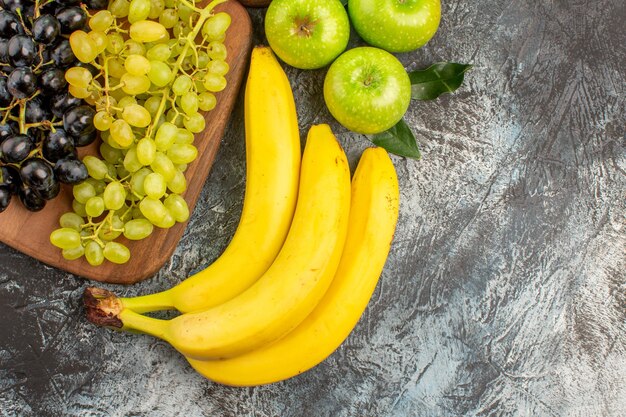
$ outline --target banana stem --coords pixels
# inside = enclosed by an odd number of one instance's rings
[[[128,309],[140,314],[149,312],[165,310],[171,310],[175,309],[174,301],[172,299],[170,295],[170,291],[166,290],[158,293],[130,298],[119,298],[120,301],[125,309]]]
[[[145,316],[128,309],[123,309],[118,316],[123,325],[122,330],[128,330],[141,332],[167,341],[166,337],[168,325],[168,321]]]

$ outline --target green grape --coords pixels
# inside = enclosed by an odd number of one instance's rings
[[[108,144],[103,141],[100,145],[99,150],[101,155],[104,159],[106,161],[113,164],[119,164],[123,157],[123,153],[118,149],[113,148]]]
[[[124,65],[127,72],[133,75],[144,75],[148,73],[150,69],[150,61],[145,57],[141,55],[129,55],[126,59]]]
[[[84,31],[79,30],[73,32],[69,40],[72,51],[78,60],[84,63],[88,63],[92,61],[96,58],[97,54],[97,48],[94,42]]]
[[[64,259],[69,260],[75,260],[80,258],[84,255],[85,251],[85,248],[81,245],[78,246],[78,247],[70,249],[63,249],[62,251],[62,255]]]
[[[130,174],[123,165],[123,164],[119,165],[116,165],[117,178],[125,178],[129,176]]]
[[[91,74],[88,69],[81,67],[73,67],[68,69],[65,73],[65,78],[68,83],[72,86],[83,88],[87,88],[90,84],[93,78]]]
[[[124,245],[120,243],[114,242],[108,242],[105,246],[103,252],[104,258],[113,263],[118,264],[123,264],[127,262],[130,258],[130,252],[128,248]]]
[[[148,111],[143,107],[137,104],[130,104],[124,108],[122,115],[123,119],[131,126],[143,128],[148,126],[151,121],[151,117]]]
[[[119,119],[112,124],[110,129],[111,137],[116,143],[125,148],[130,146],[134,141],[135,137],[129,124],[125,120]]]
[[[167,85],[171,82],[172,77],[172,73],[170,67],[166,63],[159,61],[153,60],[149,62],[151,66],[148,77],[153,84],[158,87],[163,87]]]
[[[142,43],[135,41],[131,39],[127,39],[129,40],[126,40],[124,46],[125,44],[124,50],[126,51],[126,55],[128,56],[133,55],[137,55],[141,56],[145,55],[146,51],[146,49]]]
[[[146,43],[149,42],[153,42],[168,37],[167,29],[161,24],[157,22],[148,20],[142,20],[131,24],[130,29],[130,38],[138,42]]]
[[[228,63],[222,60],[213,60],[206,67],[208,72],[215,74],[224,76],[223,75],[227,74],[230,68]]]
[[[163,152],[168,150],[171,145],[175,142],[178,131],[178,127],[173,123],[165,122],[159,128],[155,136],[155,145],[158,150]]]
[[[183,4],[178,4],[178,15],[180,20],[186,23],[188,23],[193,13],[193,10],[189,7]]]
[[[85,210],[85,206],[84,204],[79,202],[78,200],[74,199],[72,202],[72,208],[74,212],[78,215],[82,217],[87,217],[87,214]]]
[[[177,222],[182,222],[186,221],[189,217],[189,209],[187,204],[185,200],[181,196],[176,194],[172,194],[164,200],[164,205],[172,215]]]
[[[207,68],[208,65],[210,61],[210,59],[207,53],[203,51],[198,51],[198,54],[197,67],[201,69]]]
[[[105,162],[96,157],[88,155],[83,158],[83,162],[87,169],[91,177],[98,180],[105,178],[108,173],[108,169]]]
[[[93,117],[93,123],[95,128],[100,131],[105,131],[110,128],[113,121],[112,117],[105,111],[100,111]]]
[[[167,113],[166,118],[167,121],[173,124],[178,128],[184,127],[183,126],[183,115],[178,112],[174,109],[170,109]]]
[[[182,144],[190,144],[194,142],[194,134],[189,131],[185,129],[178,129],[176,134],[175,143]]]
[[[109,224],[107,219],[105,223],[98,233],[98,238],[105,241],[110,241],[115,239],[121,235],[124,227],[124,222],[117,215],[113,215],[110,219],[111,219]]]
[[[128,0],[112,0],[109,4],[108,9],[115,17],[122,18],[128,16],[130,4]]]
[[[207,73],[203,80],[203,84],[206,89],[211,92],[218,92],[223,90],[226,86],[227,82],[224,76],[217,74],[211,73]]]
[[[126,170],[131,173],[134,173],[144,166],[138,161],[136,146],[131,146],[127,151],[123,163],[123,165]]]
[[[183,94],[180,101],[180,105],[183,111],[189,116],[196,114],[199,108],[199,102],[198,95],[194,92],[188,92]]]
[[[134,96],[125,96],[120,99],[120,100],[117,107],[120,109],[116,111],[116,115],[119,119],[120,118],[122,117],[123,111],[126,107],[131,105],[133,104],[137,104],[137,102]]]
[[[146,100],[143,104],[143,105],[153,119],[155,117],[161,104],[162,96],[156,95],[152,96]]]
[[[225,46],[222,42],[218,41],[213,41],[208,44],[207,52],[209,56],[212,60],[220,60],[224,61],[227,56],[227,50]]]
[[[186,191],[187,187],[187,183],[185,175],[179,169],[174,176],[167,184],[167,188],[172,192],[177,194],[181,194]]]
[[[59,222],[61,228],[67,228],[79,231],[81,230],[81,226],[85,223],[82,217],[74,213],[70,212],[66,212],[60,217]]]
[[[165,7],[172,8],[173,8],[177,5],[178,1],[179,0],[164,0]]]
[[[110,11],[106,10],[101,10],[91,17],[89,21],[89,26],[92,30],[104,32],[112,25],[113,21],[113,16]]]
[[[126,192],[123,185],[119,182],[115,181],[108,184],[105,189],[103,194],[103,198],[104,204],[107,210],[117,210],[121,208],[124,204],[126,196]]]
[[[139,207],[141,211],[145,218],[155,225],[163,221],[165,217],[169,214],[167,210],[161,201],[146,197],[139,203]]]
[[[126,72],[124,66],[124,62],[119,58],[110,58],[107,62],[107,66],[108,72],[110,76],[109,83],[110,87],[114,87],[120,83],[115,80],[120,79]],[[116,94],[124,93],[119,90],[114,90],[110,94],[117,99]]]
[[[117,178],[117,171],[115,165],[110,163],[106,161],[103,161],[105,164],[107,168],[107,173],[108,177],[113,179]]]
[[[108,44],[108,39],[105,33],[98,31],[93,31],[88,33],[89,38],[92,40],[96,48],[95,50],[97,55],[103,52],[106,48]]]
[[[215,95],[209,92],[202,92],[198,97],[199,102],[198,105],[200,110],[205,111],[209,111],[215,108],[217,103],[217,101]]]
[[[176,222],[175,218],[174,218],[170,212],[166,210],[166,214],[164,218],[161,221],[156,224],[157,227],[165,229],[168,229],[174,226]]]
[[[190,91],[193,83],[192,79],[187,75],[183,74],[183,75],[178,76],[175,80],[172,85],[172,90],[177,96],[181,96],[186,93]]]
[[[143,186],[147,196],[154,199],[159,199],[165,194],[167,185],[161,174],[157,173],[152,173],[145,177]]]
[[[153,172],[148,168],[142,168],[137,171],[132,175],[129,183],[131,188],[132,192],[140,196],[145,196],[144,184],[145,178]]]
[[[158,17],[159,23],[163,25],[165,28],[170,29],[174,27],[178,21],[178,18],[177,13],[175,9],[165,9],[162,14]]]
[[[61,228],[53,231],[50,236],[50,242],[55,246],[61,249],[72,249],[77,247],[81,245],[81,238],[79,232],[71,228]]]
[[[136,95],[141,94],[147,92],[150,88],[150,79],[144,75],[135,75],[127,73],[122,76],[120,81],[123,83],[122,90],[127,94],[132,95]]]
[[[86,201],[85,208],[88,216],[95,217],[99,217],[104,211],[105,207],[103,197],[95,196]]]
[[[181,52],[182,52],[184,43],[180,41],[177,39],[171,39],[167,44],[170,50],[171,58],[178,57]]]
[[[150,0],[131,0],[129,8],[128,17],[129,22],[132,23],[147,19],[150,13],[151,4]]]
[[[145,166],[150,165],[154,160],[156,153],[157,148],[156,147],[155,141],[147,137],[145,137],[138,141],[136,149],[138,161]]]
[[[84,255],[89,264],[93,266],[98,266],[102,264],[104,260],[103,250],[99,244],[96,241],[92,240],[86,244],[85,248]]]
[[[188,164],[196,159],[198,153],[197,149],[194,145],[188,144],[173,144],[167,152],[167,155],[174,164]]]
[[[132,219],[145,219],[145,217],[141,212],[141,211],[138,206],[134,206],[131,211],[131,215]]]
[[[184,119],[183,123],[186,128],[193,133],[198,133],[204,130],[206,122],[203,116],[199,113],[195,113],[188,118]]]
[[[124,229],[124,235],[127,239],[132,240],[141,240],[147,237],[152,234],[154,228],[152,223],[144,218],[140,218],[129,221],[125,224]]]
[[[99,180],[92,178],[88,178],[88,179],[84,181],[87,182],[93,186],[97,195],[98,195],[103,193],[106,186],[106,184],[104,180]]]
[[[183,22],[182,21],[178,21],[174,26],[172,29],[173,34],[175,38],[180,39],[185,37],[191,32],[191,28]]]
[[[165,5],[164,0],[151,0],[151,5],[150,12],[148,17],[154,20],[159,18],[164,11],[165,9]]]
[[[117,55],[123,50],[124,46],[124,39],[120,34],[116,33],[111,33],[107,35],[107,44],[106,51],[113,55]]]
[[[220,39],[224,34],[230,25],[231,23],[231,16],[224,12],[220,12],[206,20],[202,28],[202,32],[209,40]]]
[[[169,46],[165,44],[157,44],[147,50],[146,54],[146,58],[151,61],[160,61],[164,62],[168,60],[171,55],[171,51]]]
[[[91,93],[90,93],[88,89],[84,88],[79,88],[71,85],[67,88],[71,95],[73,96],[80,99],[85,99],[90,96]]]
[[[169,182],[174,176],[177,171],[173,163],[163,152],[157,151],[155,158],[153,162],[150,166],[153,172],[158,173],[162,175],[166,182]]]
[[[188,164],[176,164],[175,166],[178,171],[182,173],[183,173],[187,170],[188,166]]]

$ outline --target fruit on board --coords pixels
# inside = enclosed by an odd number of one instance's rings
[[[408,75],[400,61],[391,54],[381,49],[370,47],[358,47],[344,53],[330,66],[324,82],[324,96],[327,107],[331,113],[343,126],[352,131],[364,134],[373,134],[382,132],[394,126],[403,116],[408,108],[411,98],[411,84]]]
[[[252,53],[249,73],[245,89],[244,108],[246,143],[246,187],[242,212],[238,227],[228,246],[217,260],[206,268],[174,287],[163,292],[131,298],[120,298],[123,307],[140,313],[164,309],[176,309],[182,312],[198,311],[220,304],[238,295],[254,283],[271,265],[282,246],[290,226],[296,204],[301,154],[300,140],[294,98],[286,75],[269,47],[256,47]]]
[[[5,0],[0,11],[0,168],[16,170],[16,175],[5,178],[0,174],[0,213],[6,209],[14,196],[19,198],[27,210],[38,211],[43,209],[47,201],[56,197],[60,190],[60,183],[78,184],[87,178],[87,171],[78,158],[76,148],[87,145],[94,140],[89,134],[93,127],[90,115],[85,113],[82,99],[68,96],[68,85],[63,76],[66,67],[78,63],[65,36],[77,27],[83,25],[87,18],[85,11],[79,7],[60,1],[38,2],[9,1]],[[67,130],[64,122],[59,119],[77,121],[70,124],[72,130]],[[19,181],[19,186],[6,187],[8,181]],[[74,175],[62,175],[73,168]]]
[[[92,14],[78,26],[76,13],[62,14],[60,28],[71,34],[56,54],[61,62],[66,52],[79,59],[80,64],[68,64],[62,80],[69,89],[68,101],[84,99],[90,106],[75,106],[63,116],[62,127],[80,143],[92,142],[99,133],[102,140],[98,156],[87,156],[82,159],[86,169],[81,170],[71,160],[55,168],[60,178],[90,177],[84,182],[73,188],[72,212],[63,214],[59,220],[59,228],[50,235],[50,242],[61,250],[64,258],[70,260],[84,258],[94,267],[106,261],[118,264],[126,263],[131,255],[127,246],[117,240],[122,236],[130,240],[141,240],[151,235],[155,227],[167,229],[190,218],[189,208],[182,195],[187,189],[186,169],[197,157],[198,151],[194,143],[194,135],[205,129],[205,116],[201,113],[214,109],[218,99],[214,94],[226,88],[226,75],[229,69],[224,41],[231,19],[227,13],[214,11],[214,7],[224,0],[216,0],[202,6],[195,0],[183,2],[140,0],[115,0],[108,3],[108,8]],[[47,84],[59,84],[58,73],[46,77]],[[59,140],[58,148],[64,149],[63,141]],[[81,239],[75,240],[76,233],[81,233]]]
[[[302,69],[314,69],[324,67],[330,63],[345,50],[348,42],[350,30],[348,15],[341,1],[337,0],[274,0],[268,8],[265,18],[265,31],[269,44],[278,57],[291,66]]]
[[[351,22],[359,35],[369,44],[386,50],[390,52],[406,52],[414,50],[423,46],[433,37],[439,26],[441,15],[441,7],[440,0],[348,0],[348,9]]]
[[[207,378],[223,384],[239,386],[251,386],[272,383],[298,375],[320,363],[334,351],[348,336],[357,323],[368,303],[379,279],[389,251],[397,220],[399,196],[398,183],[394,167],[386,151],[381,148],[368,148],[363,152],[352,181],[352,192],[348,231],[345,245],[336,274],[328,290],[310,315],[296,328],[278,341],[233,358],[216,361],[202,361],[188,359],[193,368]]]

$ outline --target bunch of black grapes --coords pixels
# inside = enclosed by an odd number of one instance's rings
[[[108,0],[63,1],[59,0],[0,0],[0,213],[7,208],[13,196],[17,196],[29,211],[39,211],[45,206],[46,201],[56,197],[60,191],[60,183],[77,184],[88,178],[87,169],[78,157],[76,147],[86,146],[94,141],[97,133],[93,125],[94,110],[69,93],[64,75],[66,69],[73,66],[82,66],[97,74],[94,67],[80,63],[73,54],[68,38],[73,31],[85,28],[89,17],[83,8],[96,9],[106,8]]]

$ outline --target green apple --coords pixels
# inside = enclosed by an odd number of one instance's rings
[[[338,122],[351,131],[364,134],[373,134],[382,132],[394,126],[403,116],[408,108],[411,98],[411,83],[409,77],[402,64],[395,56],[381,49],[370,47],[359,47],[345,52],[333,62],[329,69],[324,82],[324,96],[328,109]]]
[[[439,26],[441,15],[441,7],[440,0],[348,0],[348,8],[351,21],[358,34],[369,44],[386,50],[390,52],[406,52],[414,50],[423,46],[433,37]]]
[[[277,56],[291,66],[302,69],[314,69],[324,67],[330,63],[345,50],[348,42],[350,31],[349,19],[346,10],[340,0],[272,0],[265,16],[265,31],[270,46]]]

